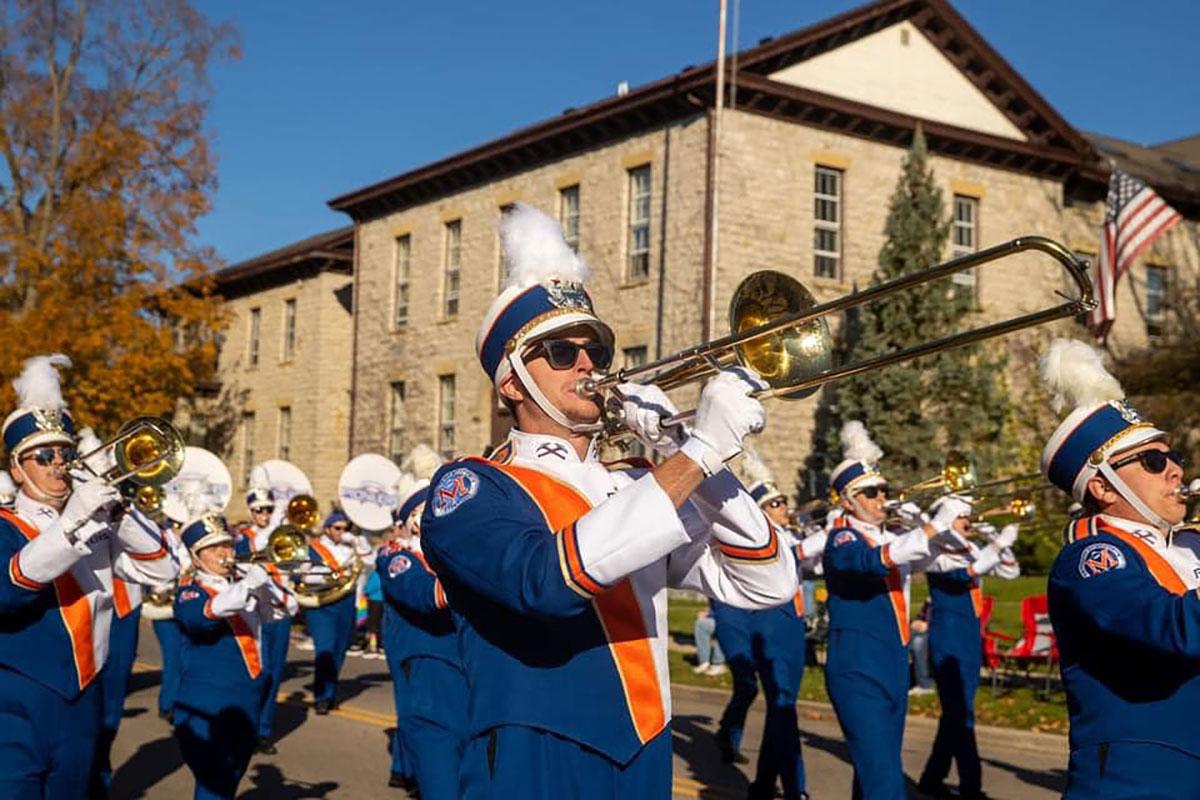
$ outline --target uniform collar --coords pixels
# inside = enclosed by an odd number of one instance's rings
[[[59,512],[51,506],[34,499],[19,489],[14,503],[15,510],[21,518],[35,525],[39,531],[44,530],[59,518]]]
[[[575,447],[568,441],[559,437],[548,435],[527,433],[514,429],[510,432],[509,441],[513,448],[514,457],[527,462],[542,465],[556,465],[598,462],[598,450],[595,437],[590,442],[587,452],[582,460],[578,456]]]
[[[853,514],[845,513],[841,517],[841,524],[847,524],[856,531],[878,538],[883,533],[883,529],[879,526],[862,520]]]
[[[1160,551],[1165,551],[1169,544],[1168,539],[1155,527],[1144,521],[1136,521],[1101,513],[1099,517],[1105,524],[1136,536],[1140,539],[1150,544]]]
[[[208,587],[218,590],[218,591],[230,585],[232,581],[226,577],[210,573],[201,569],[197,568],[194,572],[195,579],[199,582]]]

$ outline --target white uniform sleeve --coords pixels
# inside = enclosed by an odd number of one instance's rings
[[[157,524],[139,512],[135,510],[124,515],[112,540],[113,570],[116,576],[129,582],[146,584],[161,583],[175,579],[179,573],[179,564],[171,557]]]
[[[42,584],[47,584],[66,572],[78,561],[91,551],[81,543],[71,544],[64,533],[62,522],[57,520],[32,540],[22,546],[17,557],[21,574],[29,580]]]
[[[999,564],[990,572],[993,576],[1007,580],[1011,580],[1019,577],[1021,573],[1020,566],[1011,547],[1005,547],[999,551]]]

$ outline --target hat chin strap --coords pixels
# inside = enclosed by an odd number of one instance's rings
[[[22,477],[20,488],[34,500],[51,505],[60,509],[71,493],[71,488],[67,488],[61,493],[51,493],[41,488],[25,471],[19,460],[14,461],[17,470]]]
[[[603,430],[603,422],[589,423],[573,422],[567,418],[565,414],[550,402],[527,370],[524,361],[519,357],[518,349],[508,354],[507,359],[514,373],[518,376],[529,395],[540,409],[554,421],[571,432],[579,434],[594,434]]]
[[[1148,507],[1137,494],[1132,491],[1111,467],[1107,461],[1100,463],[1098,470],[1109,482],[1114,488],[1145,520],[1165,534],[1170,534],[1174,526],[1162,518]]]

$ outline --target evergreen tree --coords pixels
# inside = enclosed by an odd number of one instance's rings
[[[823,466],[810,459],[810,468],[830,469],[840,459],[839,431],[844,420],[860,419],[886,453],[886,472],[897,486],[938,473],[949,449],[963,450],[988,474],[1009,446],[1003,436],[1007,402],[1002,357],[987,356],[979,345],[857,376],[825,388],[814,438],[814,450],[826,453]],[[862,360],[943,336],[956,328],[958,320],[975,309],[974,293],[946,278],[868,303],[844,324],[838,344],[844,360]],[[871,286],[931,267],[944,259],[950,230],[942,195],[927,162],[925,138],[918,128],[894,190],[885,227],[885,238]]]

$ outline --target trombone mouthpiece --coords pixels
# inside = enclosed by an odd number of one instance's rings
[[[576,384],[576,392],[581,395],[594,395],[598,393],[598,381],[593,378],[582,378]]]
[[[1200,496],[1200,478],[1196,478],[1186,485],[1181,485],[1176,491],[1180,498],[1186,500],[1195,497]]]

